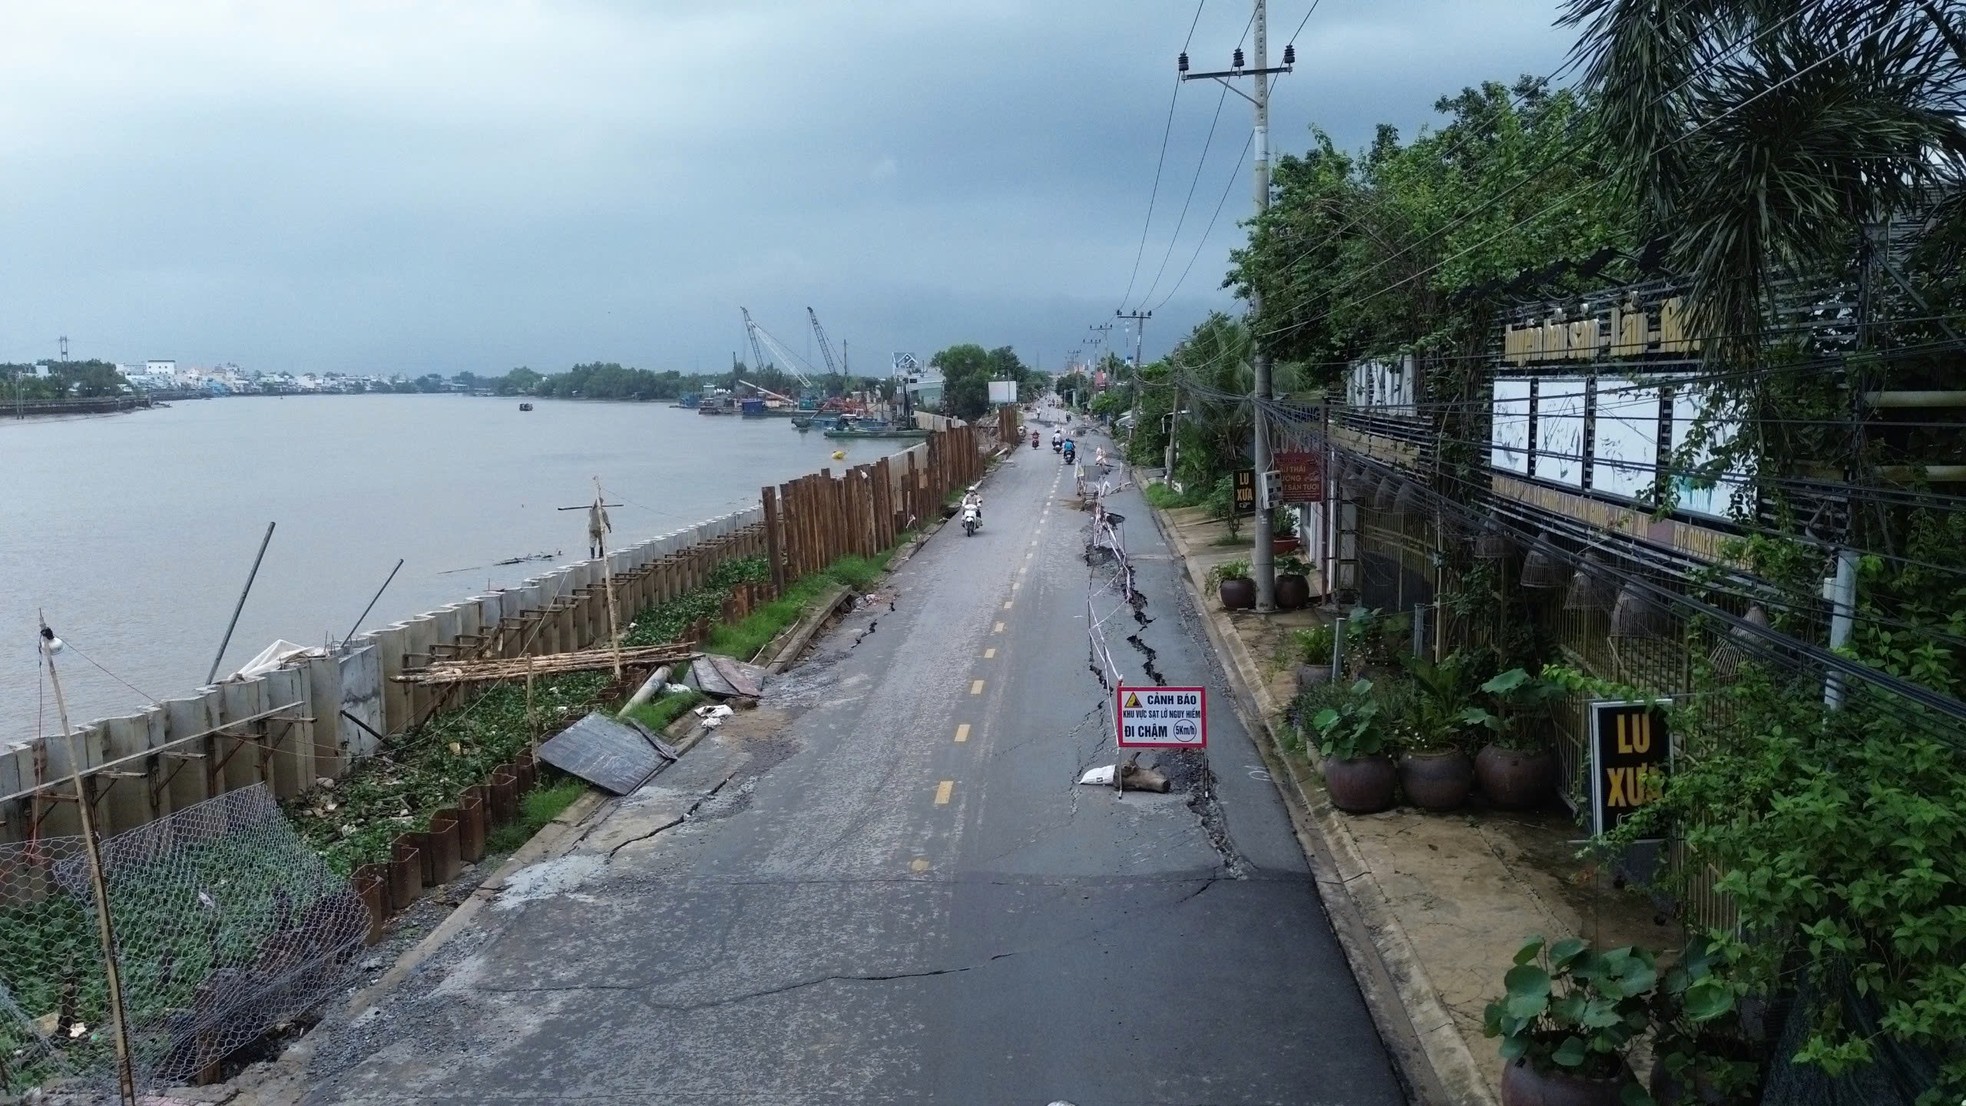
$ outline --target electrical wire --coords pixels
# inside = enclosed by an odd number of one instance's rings
[[[1121,298],[1122,308],[1131,297],[1137,278],[1151,226],[1151,222],[1158,192],[1158,186],[1164,164],[1179,91],[1183,82],[1177,76],[1172,90],[1154,176],[1139,246],[1131,277],[1125,293]]]
[[[1218,102],[1206,136],[1198,162],[1174,229],[1170,236],[1167,248],[1153,281],[1141,297],[1142,303],[1152,298],[1157,290],[1173,254],[1206,162],[1229,90],[1225,82],[1218,97]]]
[[[1192,254],[1182,272],[1168,292],[1151,310],[1157,312],[1163,309],[1184,284],[1206,244],[1214,226],[1219,218],[1235,182],[1240,176],[1243,166],[1247,164],[1254,137],[1253,132],[1246,139],[1243,151],[1232,167],[1229,178],[1207,225],[1201,235]]]

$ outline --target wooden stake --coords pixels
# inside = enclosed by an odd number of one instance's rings
[[[59,723],[69,740],[76,800],[89,867],[92,890],[98,906],[98,935],[104,958],[105,973],[117,1058],[117,1075],[120,1100],[127,1106],[133,1106],[136,1100],[127,1026],[110,902],[103,869],[92,804],[83,776],[83,749],[79,736],[70,726],[51,644],[57,640],[40,613],[40,646],[46,659],[51,683],[57,705]]]
[[[613,653],[613,676],[618,682],[622,676],[622,666],[620,654],[620,636],[618,614],[611,567],[611,560],[603,539],[600,549],[603,565],[610,633],[610,648]],[[605,501],[598,474],[594,479],[597,506]]]

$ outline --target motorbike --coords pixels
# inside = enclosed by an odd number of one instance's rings
[[[1053,447],[1055,453],[1062,451],[1062,442],[1058,440],[1054,440]]]
[[[1062,454],[1063,462],[1068,465],[1074,463],[1075,455],[1075,450],[1072,446],[1067,446],[1062,449]]]
[[[1040,446],[1040,435],[1034,432],[1031,436],[1030,439],[1031,448],[1035,450]]]
[[[974,504],[963,507],[962,522],[966,537],[973,536],[980,526],[980,512]]]

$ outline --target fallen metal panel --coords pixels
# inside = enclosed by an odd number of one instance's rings
[[[631,794],[669,762],[639,729],[595,711],[542,744],[537,755],[543,761],[617,795]]]
[[[766,669],[740,661],[728,656],[706,653],[701,659],[707,663],[704,667],[715,673],[715,679],[732,689],[726,694],[754,698],[760,697],[767,673]],[[718,694],[705,687],[707,693]]]

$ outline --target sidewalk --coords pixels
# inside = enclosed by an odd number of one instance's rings
[[[1423,1070],[1407,1072],[1411,1086],[1434,1089],[1455,1106],[1497,1103],[1502,1065],[1493,1042],[1482,1035],[1482,1010],[1502,989],[1501,979],[1522,941],[1533,934],[1582,937],[1596,944],[1659,947],[1675,939],[1643,902],[1577,862],[1572,842],[1583,835],[1560,806],[1532,814],[1490,812],[1477,799],[1462,811],[1441,816],[1403,807],[1368,817],[1341,814],[1326,801],[1313,750],[1293,755],[1275,741],[1296,688],[1293,632],[1330,616],[1313,610],[1262,615],[1225,611],[1205,583],[1211,567],[1247,555],[1247,542],[1224,545],[1225,528],[1197,508],[1155,511],[1156,520],[1183,562],[1194,599],[1255,731],[1271,735],[1267,754],[1288,797],[1301,804],[1322,896],[1336,924],[1350,918],[1360,939],[1346,945],[1359,980],[1386,979],[1401,1011],[1375,1010],[1382,1023],[1401,1012],[1421,1043]]]

